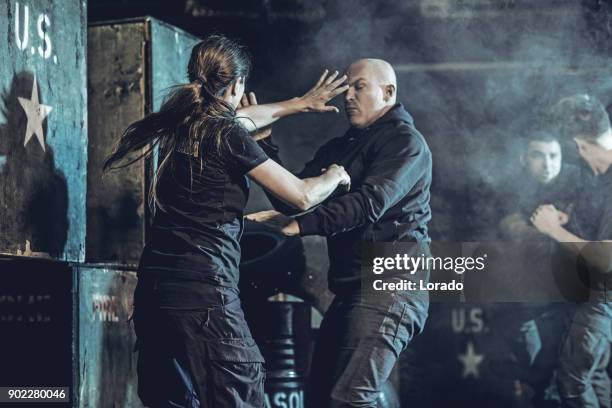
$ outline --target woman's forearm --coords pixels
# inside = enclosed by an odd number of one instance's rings
[[[253,105],[247,107],[241,108],[237,110],[237,118],[248,131],[253,131],[271,124],[281,118],[287,116],[299,113],[304,112],[304,107],[301,98],[296,97],[291,99],[274,103]]]
[[[301,211],[305,211],[327,198],[335,189],[340,184],[344,186],[350,186],[350,177],[343,168],[336,165],[330,165],[324,173],[317,177],[312,178],[300,179],[271,159],[267,160],[247,173],[251,177],[265,189],[281,200],[293,206]]]
[[[279,102],[261,105],[257,104],[255,94],[251,92],[247,95],[244,95],[241,102],[241,108],[237,110],[237,118],[248,131],[252,131],[269,125],[281,118],[290,115],[303,112],[339,112],[338,107],[325,105],[332,99],[348,89],[348,85],[344,85],[347,78],[346,74],[337,80],[338,70],[330,75],[328,70],[325,70],[313,88],[312,88],[302,96]]]
[[[338,186],[341,180],[338,176],[332,173],[325,173],[320,176],[316,177],[303,179],[304,188],[306,200],[306,209],[308,209],[319,204],[332,194]]]

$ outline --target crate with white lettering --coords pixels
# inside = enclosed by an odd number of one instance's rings
[[[3,62],[0,66],[0,253],[27,256],[39,256],[72,261],[83,261],[85,253],[85,203],[87,151],[86,37],[86,2],[13,0],[0,0],[0,26],[6,35],[0,43],[0,54]]]
[[[126,269],[111,269],[104,265],[77,264],[45,259],[0,255],[0,332],[2,336],[0,382],[3,386],[69,387],[72,406],[95,407],[141,407],[137,394],[135,336],[129,319],[132,308],[132,294],[137,282],[135,270]]]
[[[79,298],[78,319],[78,357],[79,377],[78,396],[79,406],[90,407],[142,407],[137,395],[136,355],[133,351],[135,342],[135,335],[130,320],[133,301],[133,292],[137,280],[135,271],[128,269],[110,269],[106,265],[74,265]]]
[[[415,336],[401,356],[399,363],[401,406],[499,407],[504,406],[533,406],[525,402],[533,397],[533,384],[545,388],[552,384],[553,373],[556,367],[559,345],[564,333],[563,309],[565,305],[561,303],[528,303],[510,302],[469,303],[433,302],[430,307],[426,328],[422,334]],[[551,387],[540,397],[550,401],[551,406],[556,406],[552,401],[559,398],[556,389]],[[529,362],[529,352],[537,352],[537,358]],[[521,316],[532,315],[518,324]]]

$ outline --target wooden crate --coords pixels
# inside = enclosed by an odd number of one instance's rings
[[[86,2],[53,1],[49,0],[19,2],[0,0],[0,26],[7,35],[0,43],[0,93],[0,253],[49,257],[81,262],[85,255],[85,204],[87,152],[86,36]]]
[[[80,407],[142,407],[137,395],[136,356],[133,352],[135,337],[131,322],[128,321],[132,311],[133,293],[137,280],[134,269],[113,269],[103,265],[91,265],[86,264],[74,267],[78,291],[78,364],[79,370],[78,401]]]
[[[158,20],[149,17],[93,24],[88,31],[88,73],[89,109],[88,124],[90,137],[87,182],[87,235],[86,256],[87,262],[104,262],[134,264],[138,262],[145,240],[148,212],[147,195],[151,174],[151,163],[142,161],[128,168],[110,173],[103,178],[101,169],[103,162],[126,127],[149,112],[159,109],[168,88],[174,85],[186,82],[186,68],[191,49],[197,42],[197,38]]]

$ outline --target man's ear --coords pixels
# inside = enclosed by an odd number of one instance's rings
[[[393,98],[395,94],[396,90],[394,85],[393,84],[389,84],[384,87],[384,101],[386,102]]]

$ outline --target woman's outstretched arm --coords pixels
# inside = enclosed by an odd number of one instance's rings
[[[273,103],[257,105],[252,105],[237,109],[237,118],[248,131],[253,131],[268,125],[283,117],[294,114],[306,112],[338,112],[338,108],[326,105],[331,99],[347,90],[348,86],[343,84],[346,80],[346,75],[336,79],[338,75],[338,70],[330,75],[326,69],[314,87],[301,97],[297,97],[284,101]],[[244,95],[243,100],[248,101],[248,96]],[[248,104],[243,102],[243,106]]]

